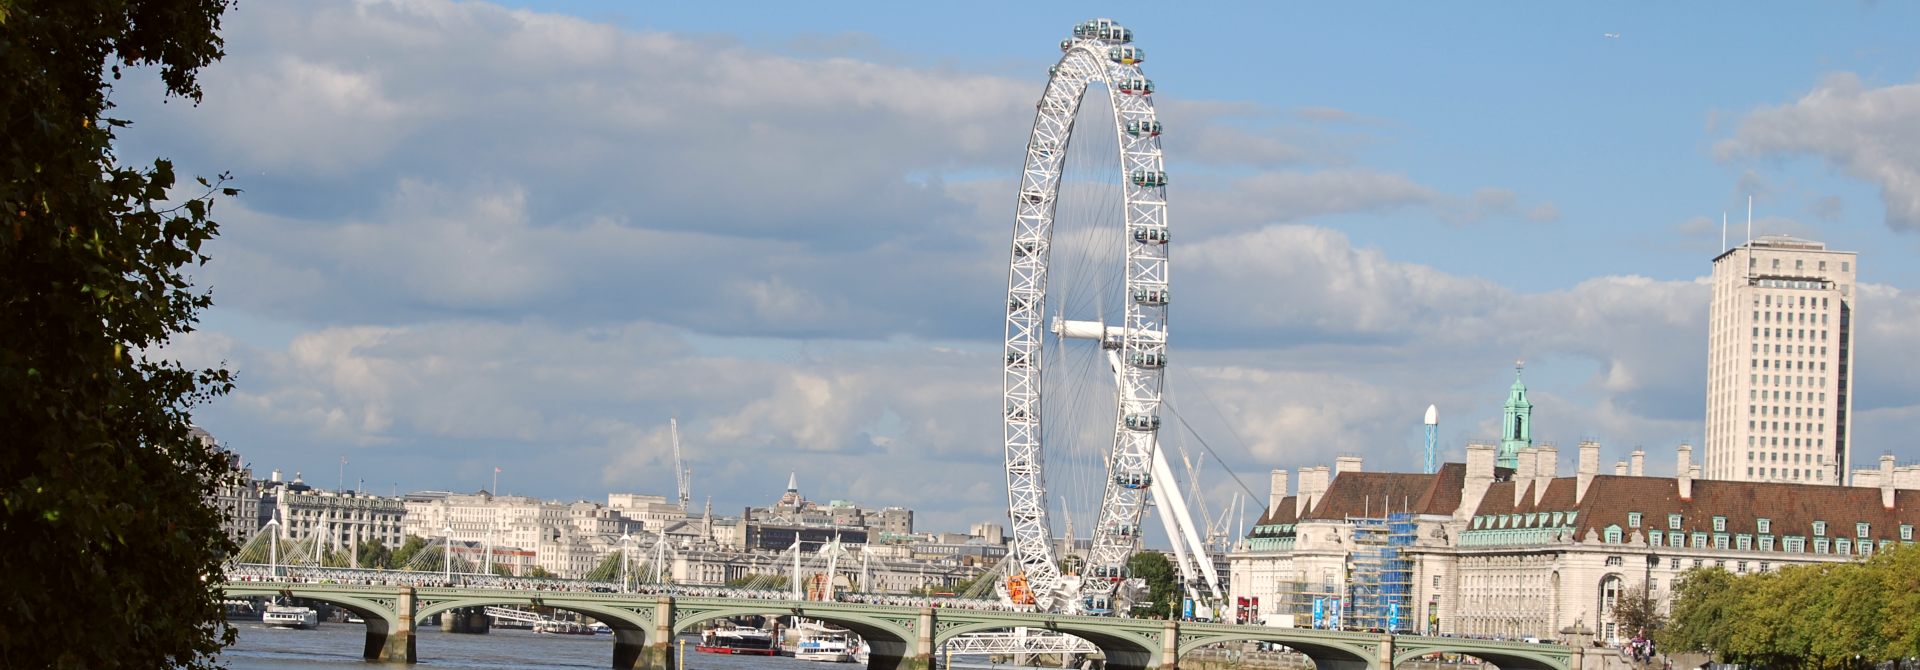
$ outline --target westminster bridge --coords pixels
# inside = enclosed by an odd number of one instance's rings
[[[718,617],[796,614],[851,629],[868,643],[872,670],[934,670],[936,650],[957,636],[1025,627],[1063,633],[1084,639],[1102,650],[1108,670],[1177,670],[1181,656],[1215,644],[1252,641],[1282,645],[1310,658],[1318,670],[1387,670],[1431,654],[1450,653],[1474,656],[1505,670],[1574,670],[1582,667],[1582,649],[1563,645],[1501,642],[1472,639],[1053,614],[985,607],[949,607],[936,598],[918,605],[884,604],[905,599],[874,596],[876,602],[785,600],[772,593],[747,594],[696,588],[644,593],[628,593],[507,587],[501,584],[401,585],[297,581],[270,577],[225,584],[226,597],[288,597],[324,602],[359,615],[366,623],[365,660],[401,663],[415,663],[415,622],[443,613],[493,606],[545,607],[580,613],[614,629],[613,669],[674,670],[674,637]]]

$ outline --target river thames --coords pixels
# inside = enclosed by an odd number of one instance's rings
[[[422,625],[415,641],[420,666],[480,670],[605,669],[612,663],[613,635],[582,636],[536,634],[526,630],[499,629],[480,635],[443,633],[436,627]],[[322,623],[314,630],[269,629],[256,622],[232,622],[238,631],[238,640],[219,657],[233,670],[328,670],[378,668],[361,660],[365,626],[357,623]],[[751,657],[693,653],[689,642],[684,667],[690,670],[823,670],[823,664],[782,657]]]

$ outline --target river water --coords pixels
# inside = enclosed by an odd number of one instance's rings
[[[416,651],[420,667],[483,670],[514,670],[603,669],[612,665],[613,635],[578,636],[536,634],[526,630],[496,629],[484,635],[443,633],[435,626],[420,626],[416,639]],[[271,629],[256,622],[232,622],[238,631],[238,641],[219,656],[231,670],[366,670],[381,666],[366,664],[360,657],[365,638],[365,626],[357,623],[322,623],[314,630]],[[688,635],[684,665],[687,670],[828,670],[835,667],[851,670],[857,665],[832,665],[795,660],[788,657],[753,657],[695,653],[692,649],[695,638]]]

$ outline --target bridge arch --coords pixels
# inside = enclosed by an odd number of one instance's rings
[[[1493,665],[1502,670],[1579,670],[1570,668],[1569,659],[1564,655],[1547,652],[1536,653],[1475,648],[1448,648],[1442,644],[1395,652],[1394,661],[1395,667],[1433,654],[1448,653],[1474,657]]]
[[[1246,626],[1247,630],[1199,635],[1190,637],[1184,636],[1177,650],[1181,656],[1212,645],[1231,642],[1263,642],[1285,646],[1308,657],[1314,664],[1316,670],[1370,670],[1377,662],[1377,640],[1360,639],[1346,640],[1324,633],[1310,637],[1298,634],[1288,634],[1284,631],[1297,629],[1265,629]]]
[[[1159,667],[1159,650],[1147,641],[1116,631],[1109,626],[1097,627],[1079,622],[1067,617],[1049,617],[1043,620],[1028,621],[1016,620],[992,620],[968,623],[949,627],[936,633],[933,646],[937,650],[956,637],[964,634],[1009,630],[1022,627],[1062,633],[1083,639],[1099,648],[1106,658],[1105,667],[1111,670],[1136,670]],[[1105,619],[1109,624],[1117,620]]]
[[[297,598],[326,603],[349,611],[360,616],[366,628],[366,637],[363,649],[363,658],[367,660],[400,660],[411,662],[416,657],[410,617],[403,626],[401,614],[394,607],[371,598],[321,589],[291,588],[284,585],[263,584],[255,586],[243,582],[226,584],[222,591],[228,597],[247,597],[252,596]]]
[[[588,602],[560,597],[548,597],[503,594],[497,597],[479,596],[440,600],[422,605],[414,614],[416,621],[457,609],[466,608],[511,605],[545,607],[569,611],[589,616],[613,629],[615,644],[612,667],[622,670],[639,666],[647,646],[647,632],[654,622],[650,612],[630,609],[606,603]]]

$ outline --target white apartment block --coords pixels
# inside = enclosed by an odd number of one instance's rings
[[[1827,250],[1822,243],[1769,234],[1714,258],[1709,328],[1708,390],[1704,453],[1704,478],[1717,480],[1790,482],[1843,485],[1851,464],[1851,425],[1856,253]]]
[[[564,578],[580,578],[597,566],[607,554],[617,549],[623,524],[618,512],[591,502],[559,503],[521,496],[494,496],[487,493],[463,494],[433,492],[409,494],[406,498],[406,534],[438,540],[451,537],[454,542],[469,542],[483,548],[479,555],[486,556],[485,548],[515,548],[534,552],[533,564]]]

